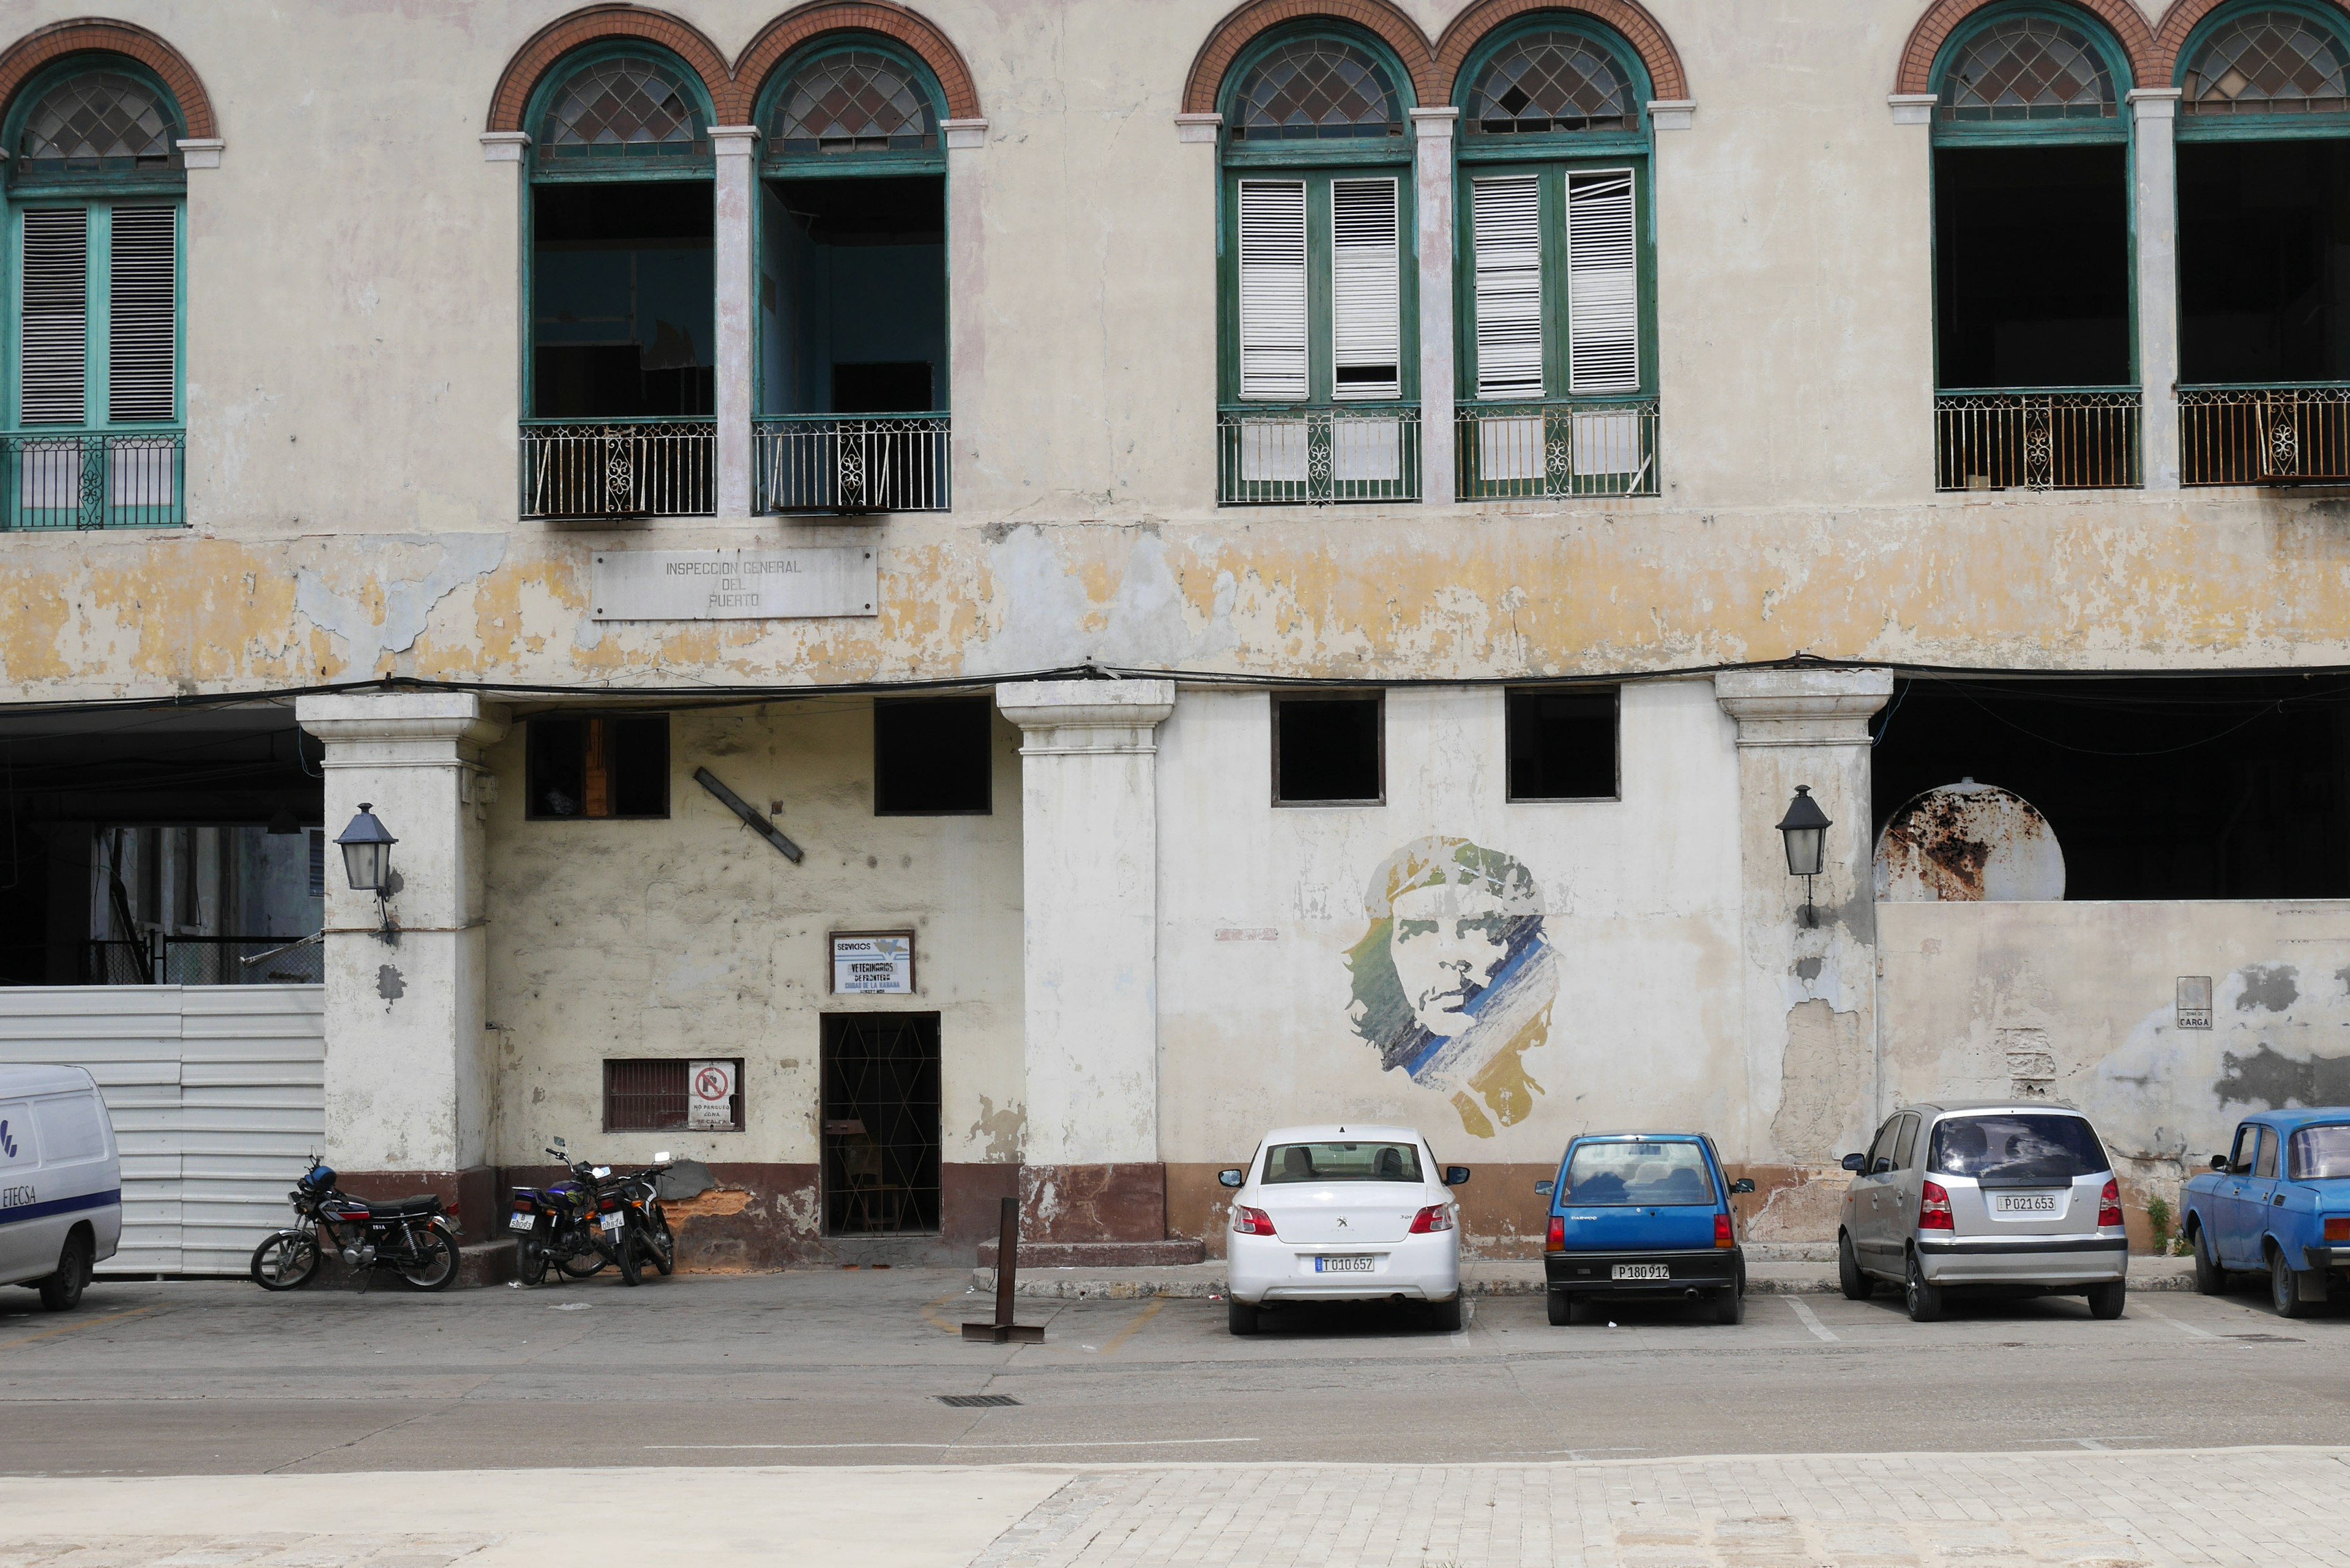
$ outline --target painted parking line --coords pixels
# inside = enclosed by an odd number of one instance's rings
[[[1099,1353],[1105,1355],[1114,1355],[1164,1308],[1166,1298],[1153,1298],[1129,1323],[1104,1343]]]
[[[78,1332],[99,1325],[140,1316],[161,1310],[161,1303],[148,1306],[99,1317],[82,1320],[9,1341],[0,1342],[0,1349],[10,1348]]]
[[[1120,1448],[1152,1448],[1190,1446],[1253,1444],[1262,1440],[1254,1436],[1187,1438],[1031,1442],[863,1442],[784,1444],[774,1443],[739,1444],[647,1445],[644,1451],[766,1451],[904,1450],[1053,1449]]]
[[[1840,1337],[1825,1325],[1809,1304],[1797,1296],[1790,1295],[1783,1298],[1813,1334],[1823,1342],[1838,1343]]]
[[[2189,1336],[2218,1342],[2222,1336],[2192,1324],[2172,1317],[2145,1303],[2142,1299],[2132,1303],[2132,1309],[2168,1323]]]

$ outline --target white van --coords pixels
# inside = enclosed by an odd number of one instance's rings
[[[122,1226],[120,1162],[110,1118],[90,1074],[79,1067],[0,1064],[0,1283],[37,1287],[45,1308],[63,1311],[78,1304],[97,1262],[115,1254]]]

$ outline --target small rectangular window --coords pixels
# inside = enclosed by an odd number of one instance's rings
[[[669,815],[669,730],[667,714],[533,718],[526,723],[527,816],[533,819],[590,818],[666,818]]]
[[[1613,687],[1546,687],[1513,690],[1506,696],[1508,800],[1514,802],[1611,799],[1618,797],[1618,691]]]
[[[1276,697],[1273,700],[1274,736],[1274,798],[1276,805],[1377,805],[1384,803],[1383,693],[1336,697]]]
[[[604,1131],[610,1132],[683,1130],[688,1125],[689,1062],[685,1059],[623,1059],[604,1061]],[[733,1058],[734,1091],[730,1103],[731,1123],[724,1128],[696,1127],[696,1131],[741,1131],[744,1129],[743,1059]]]
[[[993,709],[992,698],[983,696],[877,701],[874,706],[874,810],[876,815],[988,815],[992,813]]]

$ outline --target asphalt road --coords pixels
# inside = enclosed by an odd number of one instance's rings
[[[1753,1296],[1742,1326],[1717,1326],[1679,1307],[1624,1313],[1616,1327],[1550,1328],[1537,1297],[1483,1299],[1461,1334],[1444,1335],[1379,1309],[1300,1314],[1254,1340],[1230,1338],[1220,1302],[1022,1302],[1022,1319],[1047,1324],[1043,1345],[1000,1347],[962,1342],[956,1324],[988,1313],[962,1272],[863,1271],[579,1283],[420,1295],[398,1287],[268,1295],[244,1282],[95,1283],[75,1314],[43,1314],[28,1292],[0,1291],[0,1474],[58,1476],[468,1469],[515,1467],[1277,1461],[1481,1462],[1715,1454],[1929,1452],[2339,1442],[2350,1429],[2350,1314],[2338,1305],[2300,1323],[2277,1320],[2260,1296],[2138,1295],[2120,1322],[2095,1323],[2075,1299],[1973,1304],[1939,1325],[1910,1324],[1892,1300]],[[1008,1396],[1012,1406],[953,1408],[941,1396]]]

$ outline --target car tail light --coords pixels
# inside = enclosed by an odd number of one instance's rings
[[[1409,1234],[1418,1234],[1448,1231],[1454,1229],[1454,1223],[1449,1210],[1449,1205],[1440,1204],[1425,1207],[1416,1214],[1410,1225]]]
[[[2350,1242],[2350,1216],[2328,1217],[2324,1221],[2324,1237],[2327,1242]]]
[[[1235,1233],[1271,1237],[1276,1235],[1274,1225],[1270,1216],[1263,1210],[1244,1206],[1235,1206],[1232,1217],[1232,1229]]]
[[[1920,1209],[1918,1222],[1919,1230],[1954,1230],[1948,1192],[1937,1183],[1927,1181],[1922,1184]]]
[[[1714,1246],[1719,1249],[1728,1249],[1734,1246],[1734,1236],[1731,1218],[1727,1212],[1717,1212],[1714,1218]]]
[[[1554,1215],[1549,1220],[1545,1241],[1545,1250],[1552,1251],[1564,1251],[1564,1219]]]
[[[2100,1196],[2097,1223],[2100,1227],[2121,1226],[2124,1222],[2120,1206],[2117,1180],[2109,1179],[2105,1184]]]

